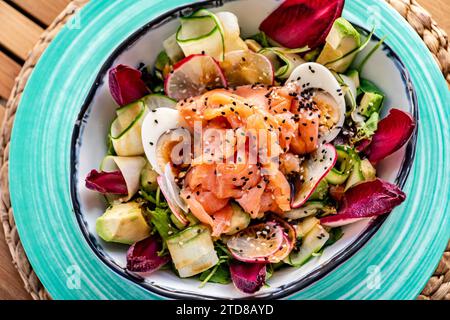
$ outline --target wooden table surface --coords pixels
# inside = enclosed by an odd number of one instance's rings
[[[0,20],[2,25],[0,29],[0,119],[3,119],[4,106],[8,98],[15,79],[29,51],[37,41],[40,35],[45,29],[71,0],[0,0]],[[0,230],[0,299],[30,299],[29,295],[23,287],[23,283],[11,262],[11,257],[6,244],[2,230]],[[440,26],[450,34],[450,0],[417,0],[424,8],[430,11]]]

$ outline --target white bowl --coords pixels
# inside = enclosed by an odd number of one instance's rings
[[[275,272],[268,282],[270,286],[265,287],[253,295],[246,295],[235,289],[233,285],[208,284],[203,288],[199,289],[200,281],[193,279],[180,279],[170,271],[159,271],[145,278],[125,271],[127,246],[113,244],[102,241],[95,232],[95,220],[105,211],[105,203],[102,196],[85,188],[84,180],[91,169],[98,168],[107,151],[105,141],[117,107],[109,93],[107,72],[113,65],[124,64],[137,67],[141,63],[153,65],[157,55],[162,49],[162,42],[177,30],[179,16],[188,14],[200,6],[216,11],[230,11],[237,15],[244,37],[257,33],[260,22],[279,5],[279,1],[271,0],[226,1],[221,7],[216,7],[218,1],[211,1],[176,9],[149,23],[135,33],[113,52],[101,70],[96,82],[92,84],[92,89],[79,116],[79,120],[74,129],[73,150],[72,189],[72,197],[80,227],[89,243],[100,259],[118,273],[152,291],[170,298],[280,298],[301,290],[330,272],[360,249],[387,218],[382,217],[369,221],[363,221],[344,227],[344,236],[335,244],[325,249],[323,255],[316,257],[300,268],[288,268]],[[362,76],[374,82],[387,96],[382,116],[386,115],[391,107],[396,107],[417,115],[417,106],[414,90],[404,65],[388,46],[384,45],[368,62]],[[380,163],[377,173],[381,178],[403,186],[413,160],[416,139],[415,135],[408,145]],[[379,40],[375,38],[364,51],[368,52]]]

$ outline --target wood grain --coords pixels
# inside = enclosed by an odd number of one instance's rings
[[[10,3],[12,2],[32,16],[34,17],[47,26],[50,25],[55,18],[68,4],[71,0],[6,0]]]
[[[416,0],[420,5],[428,11],[429,11],[440,27],[446,31],[449,36],[450,34],[450,0]]]
[[[0,20],[1,24],[0,31],[0,44],[10,51],[22,60],[26,59],[29,52],[37,41],[44,30],[35,23],[17,11],[4,1],[0,0]]]
[[[0,51],[0,98],[8,99],[9,95],[14,84],[14,81],[20,70],[21,66],[16,62],[9,57],[7,55]]]

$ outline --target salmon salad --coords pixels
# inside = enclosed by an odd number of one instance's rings
[[[178,29],[160,45],[163,49],[152,64],[117,65],[109,70],[109,86],[116,116],[107,135],[107,153],[100,165],[86,176],[85,187],[105,197],[105,213],[97,218],[96,230],[101,241],[116,243],[127,250],[127,271],[150,277],[153,272],[172,272],[180,278],[198,279],[200,286],[231,283],[243,293],[254,294],[270,284],[270,278],[283,268],[299,268],[315,260],[344,236],[347,225],[364,220],[368,221],[389,213],[407,197],[396,185],[377,177],[377,164],[403,147],[416,129],[415,119],[407,112],[387,106],[385,93],[364,73],[364,67],[385,39],[365,51],[375,32],[367,33],[342,17],[343,0],[309,2],[297,0],[285,0],[261,23],[257,34],[246,34],[234,12],[199,9],[179,19]]]

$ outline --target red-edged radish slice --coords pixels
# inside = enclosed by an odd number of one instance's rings
[[[287,257],[293,249],[297,238],[297,234],[294,228],[286,221],[274,215],[269,219],[272,219],[282,227],[284,232],[283,237],[283,241],[280,248],[276,253],[269,257],[269,263],[277,263],[281,261]]]
[[[335,20],[341,16],[344,5],[344,0],[286,0],[260,24],[260,30],[266,33],[272,39],[283,46],[290,48],[297,48],[307,46],[313,49],[323,44]]]
[[[309,159],[304,163],[302,175],[295,183],[294,188],[294,196],[291,204],[292,208],[298,208],[305,204],[309,197],[313,194],[319,183],[329,172],[334,166],[337,160],[337,153],[335,147],[330,144],[323,144],[315,152],[311,154]]]
[[[274,80],[274,71],[271,63],[264,55],[247,50],[238,50],[227,53],[224,60],[221,64],[221,67],[224,73],[229,86],[235,87],[245,85],[252,85],[256,83],[272,85]]]
[[[323,226],[334,227],[341,226],[356,222],[361,220],[378,216],[385,214],[391,211],[406,199],[406,195],[395,185],[377,178],[376,180],[365,182],[357,185],[346,192],[342,201],[341,209],[339,210],[338,214],[322,218],[320,221]]]
[[[292,87],[292,90],[296,90],[300,91],[317,89],[325,92],[318,92],[316,98],[320,104],[318,104],[319,110],[326,106],[328,114],[323,114],[321,115],[332,118],[334,123],[333,127],[327,128],[321,128],[321,140],[324,142],[331,142],[336,138],[341,130],[345,120],[346,106],[344,94],[340,85],[329,69],[317,63],[306,63],[296,67],[285,84],[288,88]]]
[[[240,261],[254,263],[261,263],[268,262],[269,257],[275,254],[281,246],[284,239],[283,229],[278,223],[269,222],[268,223],[260,224],[249,227],[231,237],[227,242],[227,245],[234,258]]]
[[[161,240],[157,236],[153,236],[138,242],[134,244],[128,249],[127,254],[127,270],[140,273],[149,274],[159,269],[171,260],[170,255],[161,256],[158,254],[162,248]]]
[[[372,163],[376,163],[381,160],[392,154],[404,146],[411,136],[414,131],[416,124],[415,120],[409,113],[396,109],[391,109],[389,115],[378,123],[378,128],[368,148],[365,152]]]
[[[174,69],[165,80],[165,92],[169,97],[177,100],[181,100],[200,95],[215,88],[225,87],[227,86],[227,82],[221,69],[217,61],[210,57],[211,56],[195,54],[196,55],[191,55],[174,65]]]
[[[288,236],[284,235],[283,236],[283,240],[279,250],[269,257],[268,260],[269,263],[278,263],[289,256],[290,252],[292,251],[293,245]]]
[[[285,220],[275,215],[272,215],[271,219],[282,226],[284,230],[284,234],[287,238],[289,247],[289,252],[292,250],[295,244],[297,238],[297,234],[293,226],[290,224]]]
[[[177,184],[176,184],[174,175],[173,174],[172,167],[170,163],[167,163],[167,164],[164,171],[164,175],[166,182],[170,196],[175,203],[185,212],[188,213],[189,211],[188,205],[186,204],[180,196],[181,191]]]
[[[252,294],[256,292],[261,289],[265,282],[266,276],[266,265],[261,263],[244,263],[233,261],[230,265],[230,270],[231,276],[233,283],[237,289],[243,292],[248,294]]]
[[[180,207],[178,206],[171,196],[171,192],[168,187],[166,183],[166,178],[163,176],[158,176],[157,181],[162,193],[163,193],[164,197],[168,204],[170,209],[175,216],[179,221],[181,223],[185,226],[189,225],[189,221],[188,221]]]

